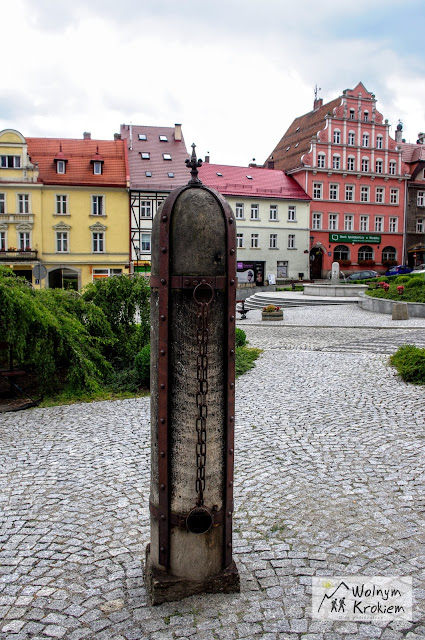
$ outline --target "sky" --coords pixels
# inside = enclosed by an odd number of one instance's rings
[[[212,163],[247,166],[253,160],[262,165],[294,119],[313,109],[315,86],[326,103],[361,81],[377,98],[377,108],[390,123],[392,137],[400,119],[403,123],[403,135],[407,142],[416,142],[418,132],[425,130],[425,57],[422,52],[425,3],[421,0],[358,0],[344,4],[338,0],[197,0],[36,0],[0,0],[2,59],[0,87],[0,129],[12,128],[29,137],[82,138],[83,131],[90,131],[93,139],[113,139],[121,124],[173,127],[180,122],[188,149],[195,141],[199,158],[209,154]]]

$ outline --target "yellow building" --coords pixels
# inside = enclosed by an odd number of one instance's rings
[[[98,278],[128,272],[130,239],[129,232],[128,167],[126,145],[117,135],[114,141],[93,141],[87,132],[82,140],[35,138],[25,138],[17,131],[0,132],[0,152],[2,166],[0,170],[0,234],[0,247],[16,250],[0,252],[0,263],[7,264],[27,277],[35,286],[57,288],[71,286],[77,290]]]

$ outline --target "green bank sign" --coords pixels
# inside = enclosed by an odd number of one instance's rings
[[[381,236],[379,235],[358,234],[342,233],[329,233],[329,242],[348,243],[354,243],[381,244]]]

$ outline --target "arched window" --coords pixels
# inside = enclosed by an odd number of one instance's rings
[[[350,120],[354,120],[355,118],[355,109],[351,108],[350,110],[350,114],[349,116]]]
[[[382,263],[390,261],[391,262],[395,262],[396,260],[396,250],[393,246],[388,246],[383,248],[382,253]]]
[[[336,144],[340,144],[341,140],[341,133],[339,129],[335,129],[333,135],[333,142]]]
[[[361,262],[359,261],[373,260],[373,251],[372,247],[368,246],[363,246],[359,248],[358,253],[358,261]]]
[[[364,121],[367,122],[368,122],[369,118],[369,113],[368,111],[364,111]]]
[[[334,248],[333,257],[334,262],[335,261],[342,260],[348,260],[349,258],[349,249],[347,246],[343,245],[339,245]]]

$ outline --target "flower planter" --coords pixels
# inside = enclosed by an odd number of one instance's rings
[[[281,309],[277,311],[268,312],[262,311],[262,320],[267,321],[274,321],[283,320],[283,310]]]

